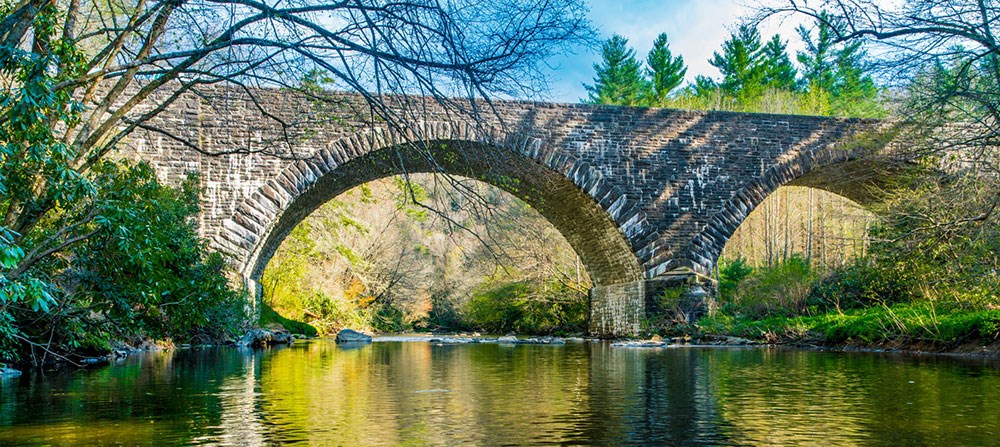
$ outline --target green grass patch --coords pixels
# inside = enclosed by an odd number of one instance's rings
[[[303,322],[292,320],[282,316],[276,312],[269,306],[265,303],[262,303],[262,309],[260,317],[259,324],[262,327],[272,324],[279,324],[291,333],[314,337],[317,335],[317,329],[310,325]]]
[[[726,314],[721,312],[711,317],[704,318],[697,323],[704,333],[720,334],[773,341],[795,341],[804,339],[832,344],[849,343],[872,344],[899,342],[906,343],[928,343],[941,347],[948,347],[972,341],[992,342],[1000,338],[1000,309],[967,306],[954,303],[945,304],[928,302],[900,303],[890,306],[876,306],[839,312],[833,311],[812,316],[772,317],[761,319]]]

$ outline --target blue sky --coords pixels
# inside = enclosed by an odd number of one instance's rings
[[[699,74],[717,77],[719,72],[707,62],[714,51],[718,51],[734,26],[745,16],[751,12],[745,0],[590,0],[590,18],[603,40],[615,33],[625,36],[636,51],[638,59],[643,61],[657,35],[662,32],[667,32],[672,52],[683,56],[688,67],[688,77],[691,81]],[[592,84],[594,74],[593,64],[599,60],[599,49],[580,48],[577,53],[552,59],[550,100],[561,102],[577,102],[587,95],[582,83]],[[802,47],[795,31],[796,23],[787,20],[768,22],[762,28],[762,33],[766,39],[777,31],[789,44],[789,51],[794,59],[794,51]]]

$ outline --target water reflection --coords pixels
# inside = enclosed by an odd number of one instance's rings
[[[985,445],[994,442],[1000,428],[1000,381],[994,364],[940,358],[920,359],[864,354],[839,354],[767,349],[708,349],[686,348],[650,350],[614,348],[604,343],[583,343],[558,346],[448,345],[389,342],[344,350],[329,342],[313,342],[266,352],[224,349],[145,355],[111,367],[69,374],[34,374],[0,384],[0,444],[36,445],[195,444],[251,446],[304,443],[315,445],[895,445]]]

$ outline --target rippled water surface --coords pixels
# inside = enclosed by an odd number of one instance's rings
[[[226,349],[192,350],[137,356],[117,365],[86,371],[45,375],[33,374],[0,382],[0,445],[266,445],[299,443],[315,445],[749,445],[997,445],[1000,441],[1000,370],[995,363],[935,357],[914,359],[891,355],[826,353],[772,349],[672,348],[651,350],[613,347],[605,343],[571,343],[559,346],[478,344],[441,346],[422,342],[382,342],[346,350],[326,340],[266,351]]]

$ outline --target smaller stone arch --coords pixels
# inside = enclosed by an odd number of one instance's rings
[[[877,202],[877,193],[885,184],[885,179],[908,168],[902,164],[885,159],[866,157],[867,151],[850,151],[831,146],[813,151],[804,151],[789,159],[772,166],[760,176],[735,193],[709,221],[701,232],[691,240],[683,265],[698,275],[710,278],[728,241],[753,210],[781,186],[799,186],[819,189],[839,195],[863,206]]]

